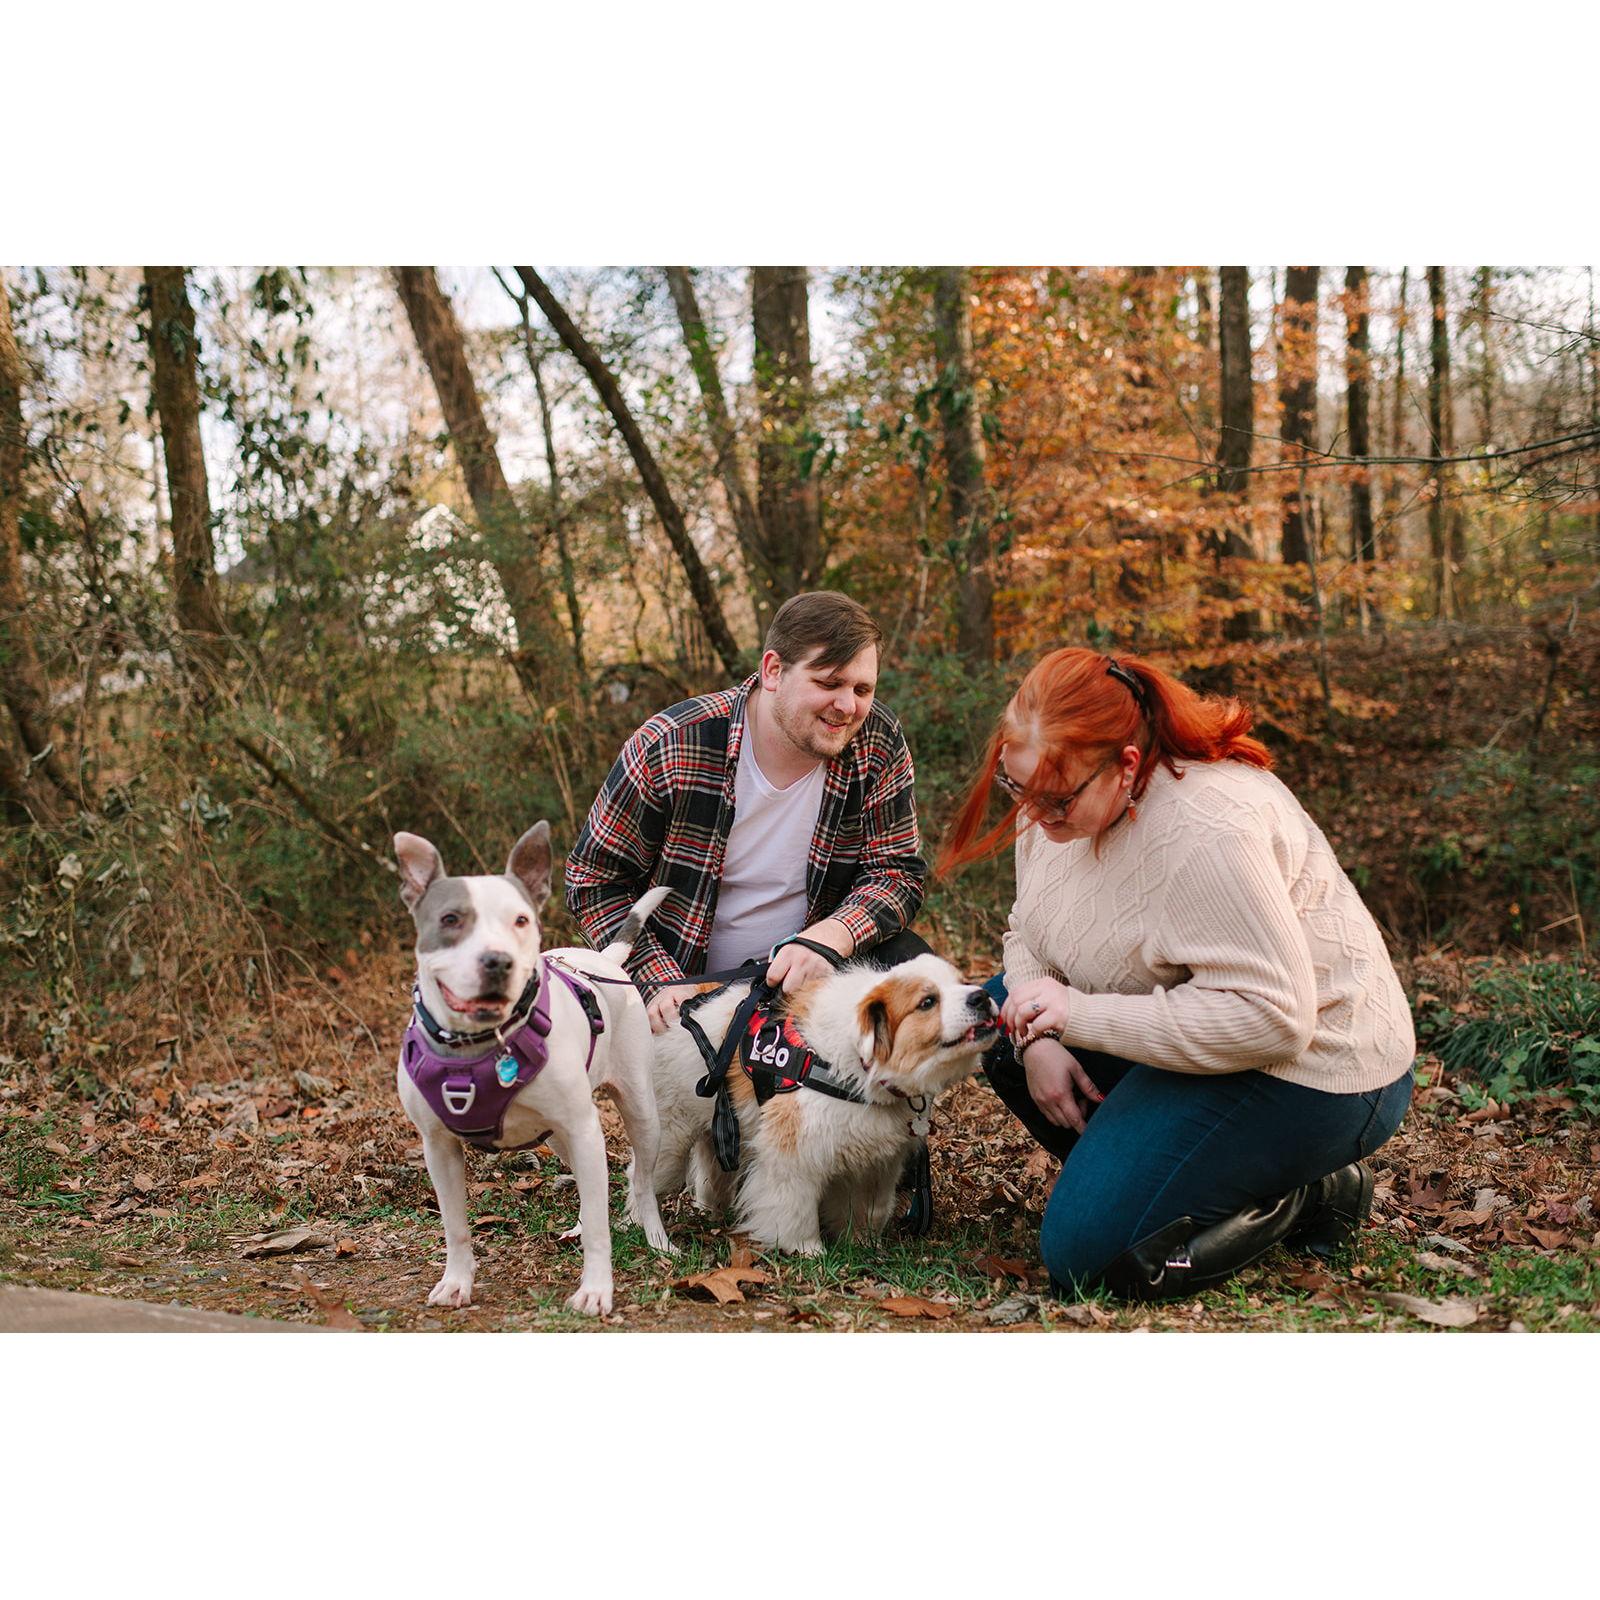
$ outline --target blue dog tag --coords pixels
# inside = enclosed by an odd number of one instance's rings
[[[497,1079],[502,1087],[509,1087],[514,1085],[518,1077],[519,1065],[515,1058],[508,1054],[497,1061],[496,1066]]]

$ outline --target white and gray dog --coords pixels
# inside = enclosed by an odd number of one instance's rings
[[[634,906],[614,942],[600,952],[567,948],[541,953],[539,914],[551,884],[550,829],[542,820],[517,840],[503,876],[447,877],[435,846],[415,834],[394,836],[403,897],[416,925],[417,986],[413,1015],[402,1049],[397,1080],[401,1102],[419,1132],[443,1219],[447,1253],[445,1272],[428,1297],[430,1305],[470,1305],[476,1268],[467,1213],[464,1144],[507,1151],[545,1140],[576,1176],[580,1224],[561,1237],[582,1239],[584,1271],[568,1306],[591,1315],[609,1314],[613,1300],[606,1147],[592,1092],[603,1087],[618,1105],[634,1153],[629,1170],[628,1213],[643,1229],[652,1248],[671,1253],[653,1186],[660,1130],[651,1077],[651,1035],[642,1000],[619,963],[667,890],[654,889]]]

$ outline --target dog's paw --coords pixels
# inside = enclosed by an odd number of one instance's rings
[[[647,1226],[645,1230],[647,1241],[651,1248],[660,1253],[670,1256],[678,1255],[677,1248],[671,1243],[664,1226],[658,1223],[652,1226]]]
[[[610,1283],[602,1285],[580,1284],[579,1288],[566,1302],[569,1308],[581,1314],[595,1316],[605,1316],[611,1313],[613,1305],[613,1289]]]
[[[461,1308],[471,1305],[473,1278],[454,1276],[447,1273],[429,1294],[427,1304]]]
[[[576,1241],[581,1241],[582,1235],[581,1224],[572,1227],[560,1233],[557,1237],[559,1242]]]

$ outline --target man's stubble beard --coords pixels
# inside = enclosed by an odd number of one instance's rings
[[[860,724],[848,724],[841,730],[845,735],[834,749],[821,745],[809,713],[797,719],[779,703],[774,695],[773,722],[794,747],[813,759],[823,763],[833,760],[843,751]]]

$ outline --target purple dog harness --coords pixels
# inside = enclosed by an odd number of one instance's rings
[[[551,1026],[550,1003],[551,983],[540,982],[536,1001],[521,1025],[508,1035],[452,1035],[437,1027],[414,990],[412,1017],[403,1040],[401,1063],[433,1112],[455,1136],[480,1149],[526,1149],[539,1138],[510,1148],[499,1144],[504,1121],[512,1100],[545,1066],[548,1054],[547,1039]],[[604,1018],[591,984],[627,982],[590,973],[579,974],[549,955],[539,963],[543,976],[558,978],[576,998],[587,1020],[590,1034],[585,1073],[591,1068],[597,1039],[605,1030]],[[483,1055],[465,1058],[441,1055],[432,1046],[430,1034],[446,1042],[475,1042],[487,1036],[493,1043]]]

